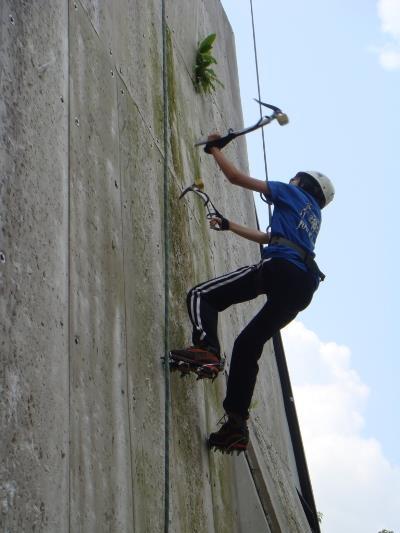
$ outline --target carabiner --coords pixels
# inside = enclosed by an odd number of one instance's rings
[[[210,220],[215,217],[220,218],[224,218],[221,214],[216,208],[210,198],[208,194],[194,185],[193,185],[184,189],[178,199],[182,199],[188,192],[192,192],[196,194],[200,197],[203,202],[203,204],[207,211],[206,216],[207,219]],[[218,231],[222,228],[212,226],[211,229]]]

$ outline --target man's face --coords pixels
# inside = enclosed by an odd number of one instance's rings
[[[300,177],[296,176],[292,178],[291,178],[289,182],[289,184],[293,185],[298,186],[300,181]]]

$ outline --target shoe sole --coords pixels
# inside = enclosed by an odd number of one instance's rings
[[[195,373],[197,375],[197,379],[210,379],[214,381],[218,375],[223,369],[224,365],[220,363],[194,363],[193,361],[183,357],[179,355],[179,358],[170,352],[169,355],[169,364],[171,371],[181,371],[181,377],[185,377],[187,375],[191,372]]]

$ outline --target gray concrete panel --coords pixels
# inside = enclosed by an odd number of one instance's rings
[[[251,414],[252,452],[252,458],[260,471],[263,482],[268,491],[270,501],[274,510],[274,514],[282,532],[288,531],[299,532],[309,532],[310,528],[303,511],[296,489],[300,490],[298,475],[286,419],[282,397],[282,391],[278,385],[279,380],[272,346],[269,352],[264,351],[263,357],[260,363],[260,369],[253,404],[254,408]]]
[[[43,11],[38,4],[5,0],[0,3],[0,239],[0,525],[1,531],[65,531],[68,523],[68,370],[67,344],[68,312],[67,208],[68,204],[67,185],[68,174],[67,113],[68,78],[67,73],[67,15],[65,2],[55,1]]]
[[[190,100],[191,105],[196,108],[200,103],[203,107],[203,113],[197,114],[196,124],[205,122],[205,133],[216,127],[222,132],[229,127],[237,128],[241,127],[243,119],[241,109],[239,86],[237,82],[237,67],[234,37],[229,23],[220,2],[196,0],[190,3],[182,3],[171,2],[167,3],[167,18],[176,50],[176,55],[180,57],[185,67],[180,70],[180,76],[186,72],[192,86],[194,78],[193,71],[198,43],[206,36],[211,33],[217,34],[212,53],[218,63],[213,68],[224,87],[217,86],[216,91],[211,94],[201,94],[195,93]],[[209,121],[205,120],[211,111]],[[257,120],[257,110],[255,106],[255,116]],[[186,23],[182,24],[183,19]]]
[[[131,450],[133,475],[134,531],[142,532],[163,531],[164,513],[164,369],[162,362],[164,339],[164,291],[162,214],[163,204],[163,165],[162,156],[125,85],[119,81],[119,116],[121,181],[123,205],[124,270],[125,274],[128,378],[128,394],[130,401]]]
[[[70,6],[70,80],[71,102],[70,117],[71,243],[71,447],[71,530],[88,532],[117,531],[132,531],[133,506],[132,502],[130,440],[128,405],[126,344],[125,339],[125,289],[123,255],[121,191],[119,160],[119,130],[117,100],[117,77],[113,71],[108,52],[104,49],[85,12]]]
[[[109,53],[115,68],[123,79],[137,105],[139,110],[152,134],[160,147],[162,144],[162,43],[161,20],[161,4],[159,0],[147,0],[145,4],[140,0],[121,0],[115,3],[108,0],[83,0],[78,3],[78,9],[85,9],[104,47]]]
[[[193,91],[192,87],[181,84],[182,78],[187,81],[188,77],[179,75],[182,63],[177,63],[171,40],[169,40],[169,84],[170,154],[171,172],[169,189],[171,234],[170,241],[171,304],[171,347],[187,346],[191,340],[190,324],[187,316],[185,300],[188,289],[193,285],[209,277],[213,277],[214,273],[209,255],[210,244],[209,240],[210,232],[207,226],[204,208],[197,198],[189,197],[183,201],[178,200],[182,188],[194,181],[198,157],[192,146],[192,135],[186,129],[191,122],[187,114],[186,121],[179,121],[189,108],[187,94]],[[231,467],[227,464],[224,472],[213,466],[209,466],[209,456],[206,446],[207,429],[204,396],[205,386],[191,377],[181,381],[178,375],[173,375],[171,380],[172,402],[172,451],[171,455],[172,473],[172,521],[177,532],[194,531],[215,531],[215,520],[221,521],[221,515],[225,514],[225,527],[221,531],[235,531],[226,504],[230,497],[224,502],[214,487],[220,478],[228,484],[224,492],[229,493],[229,479],[233,480]],[[192,490],[195,486],[201,490]]]
[[[204,31],[204,10],[202,0],[196,0],[192,2],[166,2],[167,23],[178,51],[190,76],[193,77],[193,70],[196,52],[199,41],[205,37]],[[185,23],[181,24],[184,19]]]
[[[238,267],[246,254],[256,261],[258,248],[254,246],[235,246],[226,234],[217,234],[209,229],[203,205],[198,198],[189,195],[182,201],[177,200],[181,189],[200,177],[204,178],[207,192],[214,198],[221,211],[236,203],[236,214],[243,218],[243,202],[249,201],[251,217],[254,222],[254,210],[251,196],[231,187],[229,192],[224,190],[223,177],[210,163],[211,175],[204,176],[202,172],[201,159],[209,158],[201,150],[192,148],[196,130],[200,130],[204,117],[213,117],[217,111],[213,100],[206,100],[195,93],[189,76],[185,74],[185,64],[169,34],[169,85],[170,159],[173,175],[170,187],[171,207],[172,247],[171,251],[172,293],[172,346],[187,345],[190,341],[190,328],[185,306],[186,292],[192,285]],[[199,385],[192,377],[182,380],[173,375],[172,384],[173,450],[172,454],[173,474],[177,481],[173,494],[174,510],[174,528],[178,531],[187,531],[189,526],[196,531],[238,532],[239,524],[236,514],[232,512],[236,497],[234,465],[225,457],[208,453],[204,443],[209,432],[215,429],[217,420],[222,414],[222,401],[225,391],[225,384],[223,378],[212,384]],[[234,331],[239,332],[245,320],[234,312],[221,317],[221,338],[226,339],[225,346],[228,353],[234,340]],[[192,490],[195,485],[200,488],[201,498]],[[212,506],[207,502],[208,498],[212,499]]]
[[[163,147],[163,100],[162,77],[162,47],[161,4],[160,0],[147,0],[145,7],[141,0],[126,1],[127,3],[126,10],[119,12],[119,16],[115,16],[112,36],[115,59],[120,74],[127,86],[150,132],[158,146]]]
[[[264,357],[261,362],[259,371],[260,377],[255,395],[255,402],[254,417],[257,423],[258,427],[263,428],[263,432],[267,437],[269,444],[276,450],[281,462],[287,473],[292,478],[291,482],[300,490],[300,485],[297,473],[295,460],[288,426],[286,418],[281,389],[279,385],[279,379],[274,352],[271,345],[271,350],[267,357]]]
[[[190,77],[185,74],[185,66],[182,59],[177,50],[174,39],[170,39],[169,79],[170,162],[177,179],[177,183],[182,187],[189,185],[200,178],[204,181],[206,190],[222,212],[239,222],[245,222],[254,227],[256,226],[254,202],[251,194],[230,185],[216,165],[212,157],[204,153],[203,148],[194,146],[194,140],[210,131],[215,127],[221,128],[222,120],[217,107],[212,99],[207,99],[194,92]],[[243,256],[247,256],[251,263],[259,260],[259,246],[253,243],[247,243],[232,235],[217,236],[205,227],[206,232],[202,237],[205,245],[211,241],[215,246],[225,240],[226,246],[229,250],[229,258],[224,255],[224,259],[232,261],[228,268],[242,264]],[[233,143],[225,149],[228,155],[236,165],[246,171],[247,167],[247,157],[246,152],[239,148],[238,143]],[[203,221],[205,211],[199,210],[199,220]],[[215,263],[212,255],[211,266]],[[219,254],[225,254],[222,249]],[[232,247],[235,251],[232,255]]]
[[[238,521],[240,525],[240,533],[272,533],[259,499],[256,487],[247,462],[244,456],[240,456],[234,459],[235,472],[238,506],[236,510]]]
[[[305,515],[293,481],[293,477],[286,464],[282,460],[279,448],[278,450],[270,444],[269,440],[264,428],[258,426],[258,420],[253,418],[251,430],[252,436],[252,452],[254,462],[260,471],[260,475],[263,481],[262,485],[266,487],[268,494],[268,499],[272,506],[278,526],[276,531],[284,533],[288,531],[295,533],[312,533]]]
[[[223,391],[222,382],[208,383],[197,382],[192,376],[182,380],[177,373],[171,378],[172,404],[171,408],[172,428],[171,468],[172,486],[172,521],[175,531],[184,533],[189,530],[198,532],[215,531],[236,531],[231,511],[230,504],[235,498],[234,488],[234,474],[227,458],[210,456],[206,446],[206,441],[210,425],[208,421],[210,410],[214,413],[219,411]],[[212,275],[208,255],[208,233],[202,205],[192,205],[196,215],[188,222],[183,205],[178,204],[172,211],[171,221],[173,230],[171,256],[171,344],[172,348],[190,344],[190,325],[187,315],[185,302],[187,290],[194,284]],[[174,187],[174,178],[171,183],[172,197],[177,200],[179,191],[178,187]]]

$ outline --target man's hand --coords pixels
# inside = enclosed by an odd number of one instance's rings
[[[210,223],[210,228],[216,230],[221,231],[225,231],[230,229],[230,224],[229,220],[223,217],[212,217],[210,220],[209,225]]]
[[[207,144],[206,143],[204,150],[205,152],[209,154],[213,154],[215,152],[213,151],[217,151],[221,150],[217,147],[215,146],[210,146]],[[214,141],[221,139],[221,135],[217,132],[215,132],[208,135],[207,140],[211,142]]]
[[[214,132],[214,133],[209,134],[207,138],[208,141],[213,141],[217,140],[221,138],[221,136],[218,132]]]

